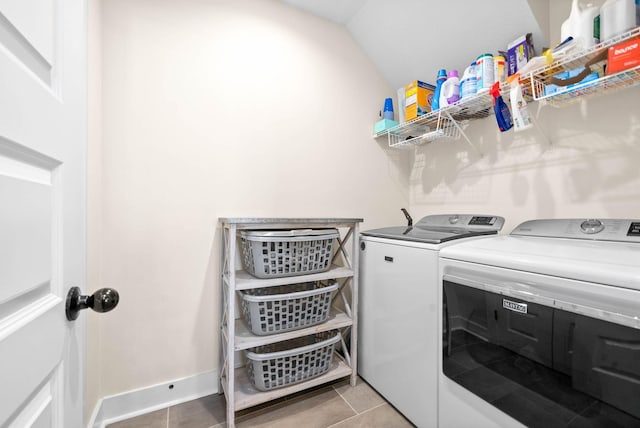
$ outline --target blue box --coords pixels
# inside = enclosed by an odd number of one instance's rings
[[[591,86],[596,83],[588,85],[586,83],[597,80],[600,77],[598,72],[594,71],[587,75],[584,79],[579,82],[570,84],[565,86],[561,86],[553,84],[549,84],[545,85],[544,90],[544,95],[546,96],[554,94],[560,92],[565,92],[570,91],[580,85],[584,88]],[[574,77],[579,75],[584,69],[584,67],[572,70],[558,73],[553,76],[559,79],[566,80]]]

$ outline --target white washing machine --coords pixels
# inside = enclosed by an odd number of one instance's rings
[[[418,427],[434,427],[437,423],[437,393],[438,287],[438,253],[440,249],[457,242],[495,234],[502,228],[504,221],[503,217],[482,215],[432,215],[422,219],[415,225],[379,229],[362,232],[360,239],[359,314],[358,337],[358,371],[360,376]]]
[[[439,428],[477,427],[640,427],[640,220],[566,220],[533,220],[519,225],[511,234],[457,244],[440,252],[440,280],[439,292],[441,333],[439,343]]]

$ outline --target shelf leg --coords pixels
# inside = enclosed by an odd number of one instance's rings
[[[221,349],[220,351],[222,363],[220,366],[221,382],[226,400],[226,419],[227,427],[231,428],[235,427],[235,353],[233,343],[235,335],[235,320],[236,316],[235,311],[236,304],[235,279],[236,268],[235,264],[236,242],[236,237],[237,229],[235,224],[231,224],[223,228],[224,245],[223,249],[224,259],[222,267],[223,306],[221,324]]]
[[[357,344],[358,322],[358,301],[359,265],[359,241],[359,224],[355,222],[350,230],[354,233],[351,238],[352,248],[353,276],[350,281],[351,287],[351,308],[353,312],[352,318],[353,322],[351,328],[351,342],[350,353],[352,357],[350,367],[351,365],[352,371],[350,382],[351,386],[355,387],[357,380]]]

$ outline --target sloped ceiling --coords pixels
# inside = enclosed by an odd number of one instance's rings
[[[438,68],[457,69],[460,73],[479,55],[485,53],[496,54],[498,50],[506,50],[507,44],[525,33],[533,33],[536,52],[549,45],[546,35],[549,29],[544,27],[548,20],[549,0],[452,0],[444,1],[422,0],[280,0],[295,7],[345,26],[393,88],[400,88],[414,79],[434,83]]]

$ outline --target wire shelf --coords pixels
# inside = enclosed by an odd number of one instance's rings
[[[568,89],[560,90],[552,94],[538,98],[541,101],[548,105],[558,107],[570,104],[580,100],[604,93],[612,93],[619,90],[632,87],[640,84],[640,65],[631,69],[620,72],[612,75],[604,76],[596,80],[579,84]],[[539,81],[534,81],[535,88],[543,93],[544,89],[544,85]]]
[[[444,107],[436,111],[428,113],[384,131],[374,134],[374,138],[387,135],[389,147],[399,148],[419,145],[428,143],[441,138],[447,138],[458,139],[462,133],[459,123],[487,117],[493,114],[492,105],[492,98],[487,90],[464,98],[453,104]],[[503,94],[509,93],[503,89]]]
[[[419,117],[388,130],[388,139],[389,147],[398,148],[415,146],[428,143],[441,138],[451,138],[456,139],[460,137],[460,129],[447,111],[443,109]]]
[[[449,113],[454,120],[459,122],[468,120],[485,118],[493,114],[492,107],[492,98],[488,91],[484,91],[464,98],[455,103],[444,108],[445,111]]]
[[[637,85],[640,81],[638,67],[627,70],[611,75],[601,77],[596,80],[574,85],[569,88],[560,88],[557,92],[547,95],[543,94],[545,87],[553,76],[561,72],[574,70],[584,67],[589,63],[598,60],[598,56],[605,55],[608,48],[624,41],[640,36],[640,27],[634,29],[596,45],[591,48],[563,56],[547,66],[535,70],[521,79],[522,86],[531,88],[534,99],[556,107],[569,104],[589,96],[617,90]]]

